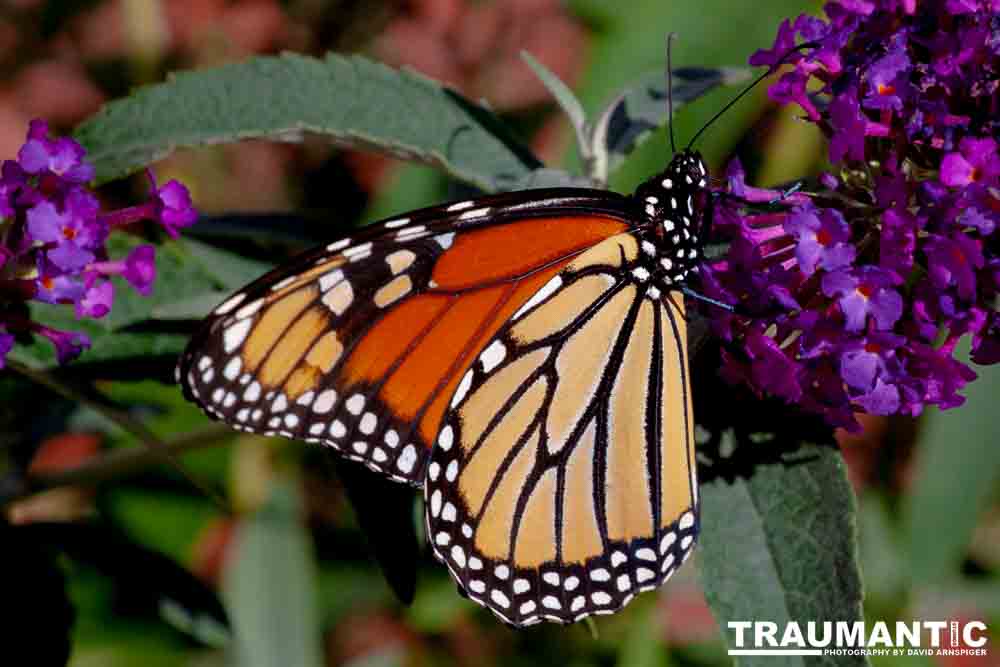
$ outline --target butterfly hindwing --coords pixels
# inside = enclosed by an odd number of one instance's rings
[[[498,330],[463,376],[452,398],[429,463],[425,491],[429,540],[467,595],[513,625],[528,625],[544,619],[571,622],[594,613],[610,613],[624,606],[637,592],[658,587],[690,553],[698,528],[698,506],[693,456],[693,426],[687,369],[683,300],[675,293],[662,294],[636,262],[641,251],[633,233],[614,235],[566,264]]]
[[[179,365],[177,373],[187,395],[212,416],[245,431],[283,436],[324,444],[396,480],[422,485],[428,456],[450,398],[473,359],[506,321],[578,254],[632,225],[626,198],[596,191],[564,189],[507,194],[422,210],[372,226],[356,236],[303,255],[245,288],[219,306],[192,340]]]

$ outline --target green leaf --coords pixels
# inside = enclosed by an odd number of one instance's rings
[[[808,621],[862,621],[862,591],[856,551],[855,502],[839,451],[805,444],[795,452],[783,454],[778,462],[757,465],[749,477],[714,474],[710,466],[701,487],[703,528],[700,551],[701,576],[707,600],[731,649],[735,641],[735,632],[726,625],[731,621],[771,621],[778,625],[779,640],[788,621],[797,621],[804,630]],[[824,656],[790,656],[778,663],[774,657],[736,657],[736,665],[868,665],[866,657]]]
[[[518,179],[540,163],[525,149],[506,135],[493,113],[471,103],[436,82],[410,71],[399,71],[357,56],[349,58],[330,53],[323,60],[286,53],[277,57],[255,57],[244,62],[178,74],[165,83],[140,88],[129,97],[111,103],[77,129],[76,134],[96,168],[99,183],[133,172],[181,147],[193,147],[256,138],[298,142],[307,132],[322,136],[341,146],[375,151],[436,166],[450,174],[486,190],[499,189],[500,183]]]
[[[650,71],[631,84],[608,105],[600,115],[594,129],[592,150],[595,154],[606,153],[608,172],[617,168],[631,152],[651,137],[654,131],[668,124],[668,98],[664,71]],[[743,83],[750,78],[749,70],[741,68],[689,68],[674,69],[672,79],[674,112],[718,87]]]
[[[318,667],[322,666],[319,610],[316,597],[317,573],[310,538],[301,521],[300,502],[295,489],[288,481],[274,480],[271,496],[266,505],[239,525],[236,540],[236,553],[225,573],[224,590],[235,639],[233,663],[250,667],[269,667],[275,665],[293,665],[303,667]]]
[[[912,493],[904,509],[905,525],[913,582],[933,586],[949,583],[960,574],[960,568],[977,522],[1000,478],[1000,422],[996,417],[996,398],[1000,389],[1000,368],[975,366],[979,378],[966,387],[967,402],[962,406],[948,411],[929,410],[923,422],[918,447]],[[956,358],[965,358],[968,353],[968,343],[956,349]]]
[[[221,250],[210,245],[188,238],[178,241],[181,246],[205,273],[211,276],[226,293],[243,287],[250,282],[261,276],[273,268],[273,264],[249,259],[233,253]]]

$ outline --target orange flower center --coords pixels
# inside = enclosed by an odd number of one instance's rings
[[[819,243],[824,246],[829,246],[833,241],[832,236],[828,231],[824,229],[820,229],[816,234],[816,238]]]
[[[890,84],[878,84],[877,90],[880,95],[891,95],[895,94],[896,90],[894,86]]]
[[[863,284],[857,287],[857,292],[867,299],[871,297],[874,292],[874,288],[870,286]]]
[[[71,227],[64,227],[62,231],[64,236],[67,240],[72,240],[76,237],[77,233],[75,229]]]

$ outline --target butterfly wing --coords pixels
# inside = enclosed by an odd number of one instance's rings
[[[659,586],[689,554],[699,526],[693,443],[693,421],[687,369],[683,300],[672,292],[665,300],[644,271],[633,267],[640,250],[632,233],[611,237],[569,262],[501,327],[465,373],[452,399],[430,459],[425,489],[428,533],[438,558],[446,564],[465,593],[509,623],[522,627],[546,619],[570,623],[593,613],[613,613],[639,592]]]
[[[361,234],[305,254],[246,287],[215,309],[182,355],[177,372],[186,396],[200,405],[206,413],[241,430],[322,443],[394,479],[421,486],[429,452],[451,397],[476,354],[506,321],[578,254],[635,224],[628,198],[600,191],[559,189],[506,194],[422,210],[366,228]]]

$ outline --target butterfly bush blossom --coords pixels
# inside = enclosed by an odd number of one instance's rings
[[[17,339],[37,333],[53,343],[60,364],[77,357],[91,343],[83,332],[56,330],[31,319],[28,301],[70,305],[78,318],[101,318],[111,312],[115,290],[110,278],[119,275],[141,294],[149,295],[155,276],[155,249],[150,245],[138,245],[124,259],[109,258],[105,245],[111,230],[144,219],[158,221],[173,238],[179,229],[193,223],[197,217],[186,188],[173,180],[159,188],[150,173],[153,194],[145,204],[103,213],[96,196],[85,186],[94,176],[94,168],[86,162],[84,149],[70,138],[51,139],[46,122],[34,120],[16,160],[5,160],[0,167],[0,354],[0,369]]]
[[[949,409],[964,402],[958,392],[977,375],[954,355],[957,342],[969,335],[972,361],[983,365],[1000,361],[1000,318],[996,308],[1000,279],[1000,155],[996,138],[1000,131],[1000,1],[996,0],[842,0],[825,5],[826,20],[805,15],[781,25],[773,48],[756,52],[751,65],[792,65],[768,91],[773,101],[798,104],[829,139],[829,156],[837,171],[822,177],[820,191],[786,198],[778,211],[737,203],[771,201],[780,194],[746,186],[738,162],[729,166],[727,183],[714,221],[733,241],[729,254],[703,269],[706,294],[737,307],[733,313],[713,311],[713,327],[724,338],[723,373],[728,378],[824,415],[830,423],[856,429],[853,413],[918,415],[927,404]],[[806,46],[784,58],[797,44]]]

